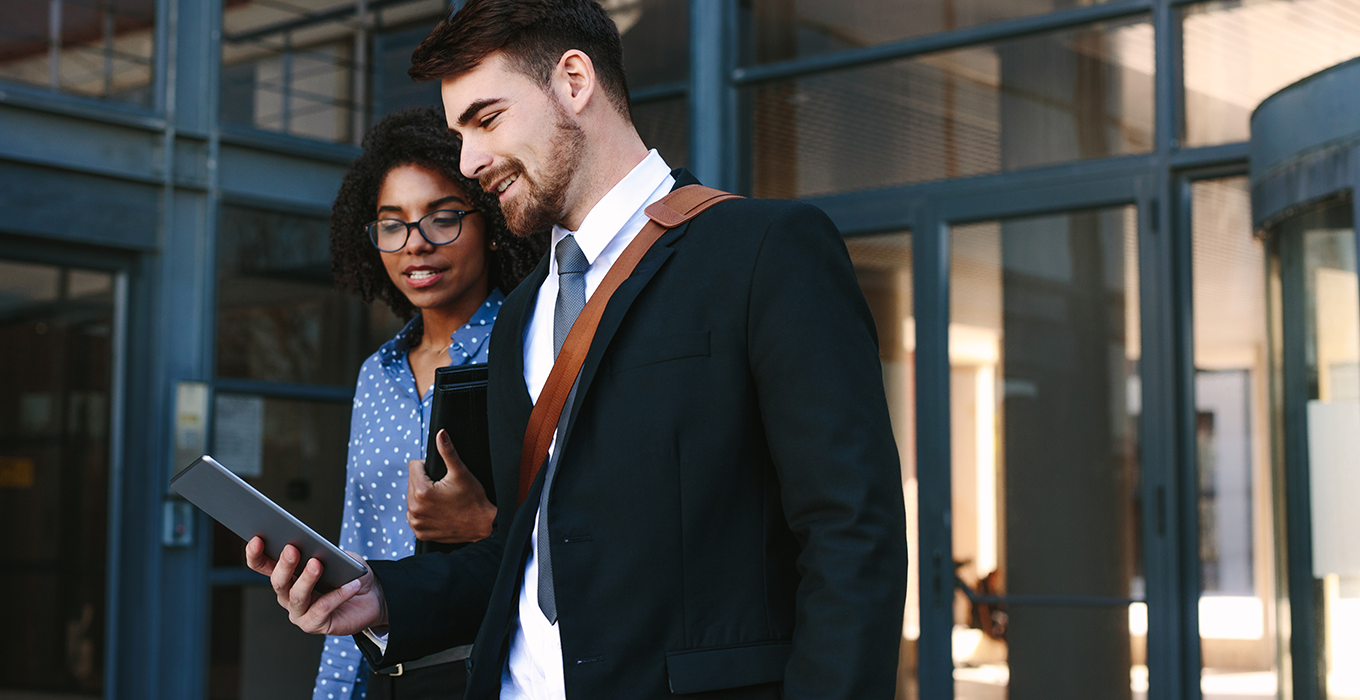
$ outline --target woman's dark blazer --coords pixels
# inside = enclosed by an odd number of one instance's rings
[[[568,698],[639,700],[670,697],[887,699],[894,695],[905,594],[906,541],[899,461],[886,406],[874,324],[836,227],[818,208],[790,201],[736,200],[722,203],[662,236],[610,300],[581,372],[548,507],[553,567]],[[456,552],[372,564],[386,596],[391,625],[384,666],[476,639],[467,699],[497,698],[517,610],[518,592],[543,479],[541,471],[523,507],[515,508],[521,444],[532,405],[523,380],[523,331],[548,267],[546,260],[504,303],[491,339],[489,406],[494,470],[500,509],[493,537]],[[687,172],[676,170],[677,186],[695,182]]]

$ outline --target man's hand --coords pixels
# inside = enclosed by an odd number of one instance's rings
[[[423,460],[411,460],[408,465],[407,520],[418,539],[431,542],[452,543],[472,542],[490,536],[497,509],[486,497],[484,487],[468,470],[459,457],[445,430],[440,430],[437,436],[437,446],[447,468],[446,474],[437,482],[432,481],[426,473]]]
[[[321,562],[314,558],[308,561],[299,574],[296,569],[301,555],[293,545],[286,545],[278,562],[265,556],[263,539],[256,535],[246,546],[247,565],[253,570],[269,576],[279,604],[288,611],[290,621],[304,631],[312,634],[351,635],[368,628],[386,627],[386,608],[381,589],[370,568],[361,577],[323,595],[319,595],[313,590],[323,570]],[[363,557],[350,553],[356,560],[363,561]]]

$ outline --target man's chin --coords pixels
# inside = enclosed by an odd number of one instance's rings
[[[526,211],[516,207],[505,207],[503,211],[507,227],[514,236],[524,238],[538,232],[550,229],[561,217],[552,215],[544,211],[538,210]]]

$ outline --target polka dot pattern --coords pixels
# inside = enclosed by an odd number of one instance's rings
[[[432,391],[416,392],[415,379],[407,360],[407,353],[423,332],[422,318],[418,315],[361,365],[352,412],[340,548],[360,553],[367,559],[397,559],[413,555],[415,538],[405,518],[406,468],[408,461],[425,457]],[[363,657],[350,637],[329,637],[325,640],[312,700],[346,700],[364,697]],[[489,347],[489,335],[505,296],[496,289],[468,323],[453,333],[448,351],[452,366],[486,363]]]

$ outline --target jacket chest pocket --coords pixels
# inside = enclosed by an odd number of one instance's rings
[[[711,354],[710,341],[710,331],[698,331],[654,336],[641,339],[621,349],[612,355],[610,362],[610,374],[616,374],[641,367],[685,358],[707,356]]]

